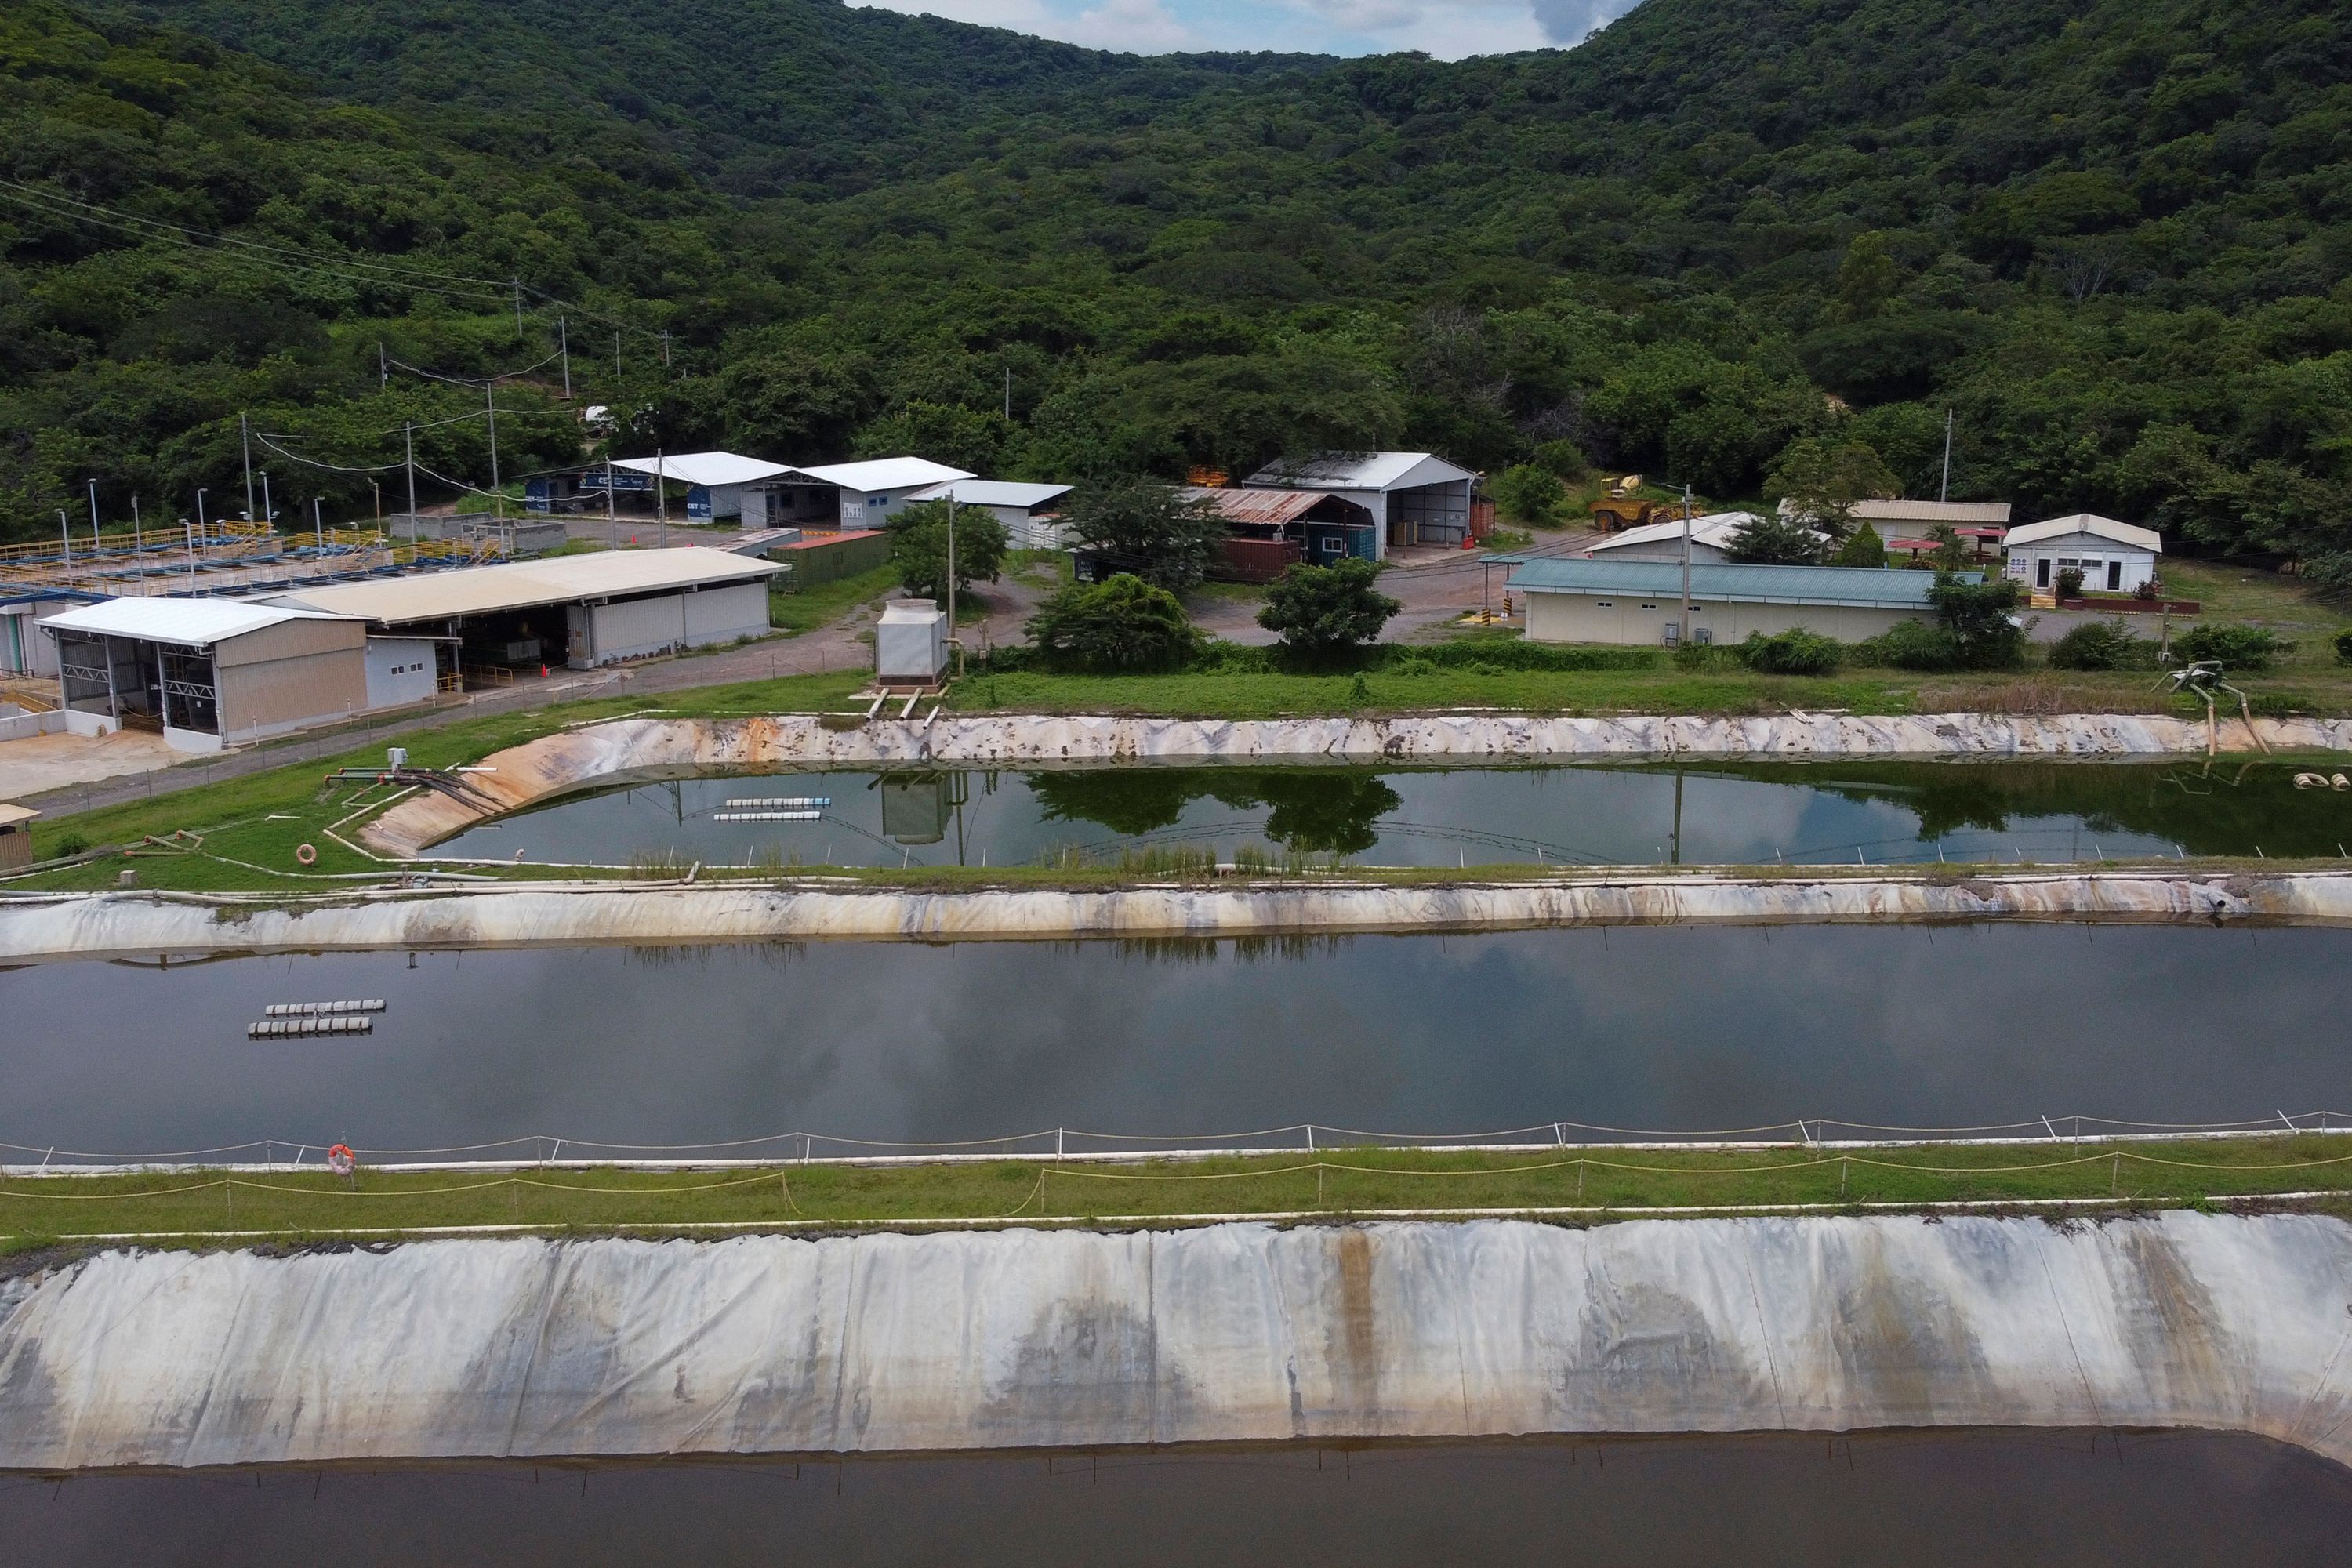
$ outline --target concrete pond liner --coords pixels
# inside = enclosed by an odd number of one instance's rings
[[[457,1239],[294,1254],[110,1252],[0,1282],[0,1469],[582,1456],[872,1453],[1225,1442],[1981,1426],[2190,1427],[2257,1433],[2352,1462],[2352,1225],[2319,1215],[2213,1215],[2182,1211],[2094,1223],[1969,1215],[1638,1220],[1580,1229],[1514,1221],[1214,1226],[1131,1234],[1035,1230],[714,1241]]]

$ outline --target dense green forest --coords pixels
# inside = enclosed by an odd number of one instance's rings
[[[2284,552],[2352,583],[2352,35],[2322,0],[1651,0],[1577,50],[1465,60],[1117,56],[822,0],[337,5],[325,0],[166,0],[93,13],[28,0],[0,17],[0,528],[36,534],[96,476],[110,512],[136,492],[177,514],[238,484],[238,414],[271,433],[285,493],[364,512],[368,476],[297,465],[285,451],[360,470],[398,460],[401,423],[445,420],[418,438],[436,472],[480,483],[488,473],[480,388],[424,379],[531,368],[498,390],[505,474],[579,450],[548,356],[566,334],[576,392],[625,411],[630,447],[725,445],[803,461],[910,448],[1007,478],[1248,468],[1285,448],[1410,445],[1496,469],[1555,439],[1715,497],[1756,496],[1790,441],[1834,433],[1869,442],[1914,494],[1935,492],[1948,408],[1957,426],[1953,494],[2012,499],[2025,517],[2087,508],[2159,525],[2206,548]]]

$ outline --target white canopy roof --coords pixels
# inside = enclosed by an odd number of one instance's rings
[[[305,609],[226,599],[161,597],[113,598],[73,609],[38,623],[51,630],[120,637],[194,647],[204,647],[295,619],[342,619],[348,617]]]
[[[634,594],[652,593],[768,577],[785,569],[775,563],[752,561],[723,550],[698,546],[663,549],[609,551],[310,588],[275,597],[273,604],[300,605],[390,626]]]
[[[935,485],[908,497],[910,500],[926,501],[951,497],[961,504],[1032,509],[1067,495],[1074,487],[1067,485],[990,480],[972,479]]]
[[[2089,534],[2138,549],[2160,553],[2163,547],[2160,533],[2095,514],[2080,513],[2013,528],[2009,532],[2004,542],[2012,551],[2018,547],[2076,533]]]
[[[917,457],[901,457],[800,468],[792,471],[845,490],[877,493],[934,486],[951,481],[974,479],[972,473]]]
[[[1276,460],[1248,479],[1249,486],[1342,491],[1378,491],[1472,479],[1475,474],[1432,454],[1421,452],[1376,452],[1369,453],[1324,453],[1303,458]]]
[[[1588,558],[1623,547],[1669,541],[1679,543],[1685,524],[1679,517],[1670,521],[1646,524],[1608,536],[1580,553]],[[1741,510],[1701,515],[1691,519],[1690,531],[1693,542],[1720,549],[1727,548],[1731,535],[1743,524],[1752,520],[1754,515]]]
[[[728,486],[757,482],[790,471],[788,466],[723,451],[712,451],[614,460],[614,467],[699,487]]]

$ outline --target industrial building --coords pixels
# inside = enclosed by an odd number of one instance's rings
[[[912,504],[952,498],[960,506],[983,509],[1006,527],[1012,548],[1054,550],[1068,547],[1059,515],[1059,506],[1074,487],[1067,485],[966,479],[938,484],[918,491],[907,499]]]
[[[206,752],[354,715],[429,700],[436,691],[434,643],[414,636],[373,636],[362,619],[308,609],[215,599],[125,598],[90,604],[47,619],[41,630],[55,639],[66,728],[72,733],[95,736],[127,727],[158,731],[175,750]]]
[[[789,468],[746,491],[742,519],[745,527],[799,527],[815,530],[869,530],[886,527],[891,516],[909,502],[944,484],[975,479],[970,472],[917,457],[902,457]]]
[[[1428,453],[1376,452],[1368,454],[1323,454],[1274,463],[1247,479],[1247,488],[1314,491],[1339,496],[1366,510],[1372,522],[1369,540],[1350,533],[1349,553],[1377,561],[1391,548],[1433,545],[1458,548],[1473,534],[1475,473]]]
[[[782,569],[778,563],[703,547],[596,552],[385,580],[335,584],[272,598],[269,604],[348,617],[384,633],[437,638],[443,676],[557,664],[582,668],[766,635],[769,630],[768,582]]]
[[[1686,638],[1698,643],[1730,644],[1759,631],[1767,635],[1800,626],[1843,641],[1854,641],[1881,634],[1900,621],[1930,619],[1935,613],[1926,595],[1936,581],[1930,573],[1894,569],[1711,563],[1691,565],[1688,614],[1677,613],[1683,569],[1678,562],[1546,559],[1515,561],[1509,586],[1527,599],[1527,637],[1531,641],[1675,647]]]
[[[2156,576],[2156,560],[2164,548],[2158,532],[2085,512],[2014,528],[2008,533],[2006,575],[2041,592],[2054,591],[2058,573],[2070,569],[2081,570],[2086,591],[2133,594]]]
[[[527,478],[525,509],[533,512],[595,514],[609,512],[639,521],[660,515],[658,487],[684,486],[682,503],[672,515],[683,524],[737,519],[745,515],[746,496],[767,481],[789,471],[786,466],[721,450],[611,460]]]

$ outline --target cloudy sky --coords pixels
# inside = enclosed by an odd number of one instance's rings
[[[1442,58],[1575,45],[1592,30],[1631,8],[1635,0],[863,0],[899,10],[931,14],[1115,50],[1146,54],[1196,50],[1270,50],[1354,55],[1416,49]]]

